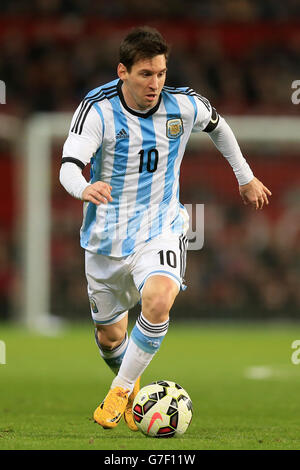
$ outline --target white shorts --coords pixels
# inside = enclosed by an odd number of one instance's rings
[[[97,324],[112,324],[117,322],[127,315],[128,310],[135,306],[140,300],[143,287],[147,279],[153,275],[164,275],[175,281],[180,289],[184,290],[186,288],[183,277],[185,272],[186,260],[187,240],[185,236],[179,237],[175,235],[167,238],[158,237],[143,244],[134,254],[121,258],[114,258],[86,251],[85,258],[85,268],[88,285],[88,291],[93,321]]]

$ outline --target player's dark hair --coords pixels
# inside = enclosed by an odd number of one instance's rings
[[[130,31],[126,37],[125,37],[120,46],[119,55],[120,61],[127,69],[130,73],[131,68],[138,60],[145,59],[150,59],[158,55],[165,55],[167,61],[169,48],[165,40],[162,36],[156,29],[145,26],[142,27],[137,27]]]

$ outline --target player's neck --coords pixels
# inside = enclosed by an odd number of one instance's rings
[[[136,108],[129,106],[128,105],[127,103],[128,108],[130,108],[132,111],[137,112],[142,114],[146,114],[148,111],[152,109],[152,107],[151,107],[144,109],[137,108],[135,107]]]
[[[135,112],[142,113],[140,114],[145,114],[147,113],[153,108],[158,104],[156,103],[152,106],[146,107],[148,108],[142,107],[140,107],[135,101],[133,98],[128,92],[124,86],[124,83],[121,88],[121,92],[123,96],[123,98],[128,108]]]

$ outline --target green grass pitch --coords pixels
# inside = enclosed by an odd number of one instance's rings
[[[113,376],[100,357],[93,336],[93,326],[89,324],[67,328],[58,337],[49,337],[27,332],[15,327],[0,325],[0,338],[6,345],[6,364],[0,364],[0,449],[51,449],[154,450],[158,450],[300,449],[300,366],[292,363],[292,342],[300,338],[300,325],[209,325],[200,323],[182,324],[174,320],[157,356],[152,361],[142,378],[142,385],[160,379],[174,380],[186,388],[193,401],[194,415],[190,428],[182,438],[160,439],[146,438],[140,432],[132,433],[122,420],[116,430],[104,430],[92,421],[92,413],[106,393]]]

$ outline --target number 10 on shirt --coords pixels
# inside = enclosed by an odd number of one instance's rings
[[[144,167],[144,163],[146,160],[146,168],[147,172],[152,173],[154,173],[157,169],[159,157],[158,149],[152,148],[145,155],[145,151],[143,149],[139,151],[140,158],[139,173],[142,173]]]

